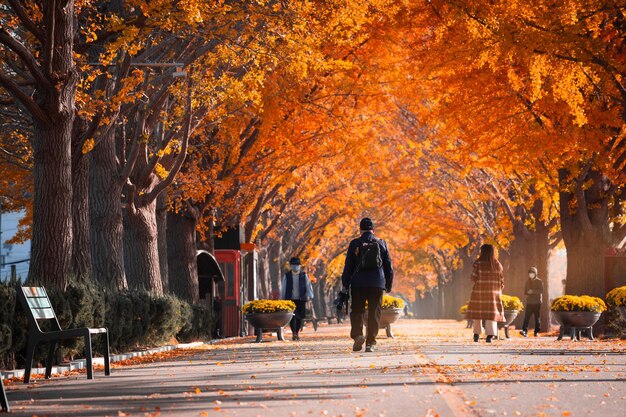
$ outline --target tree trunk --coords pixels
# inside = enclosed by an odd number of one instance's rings
[[[28,282],[54,286],[64,290],[67,282],[67,274],[70,269],[73,236],[72,227],[72,191],[71,146],[72,117],[66,116],[50,129],[34,121],[34,194],[31,260]]]
[[[73,122],[75,115],[75,96],[78,77],[74,63],[73,44],[75,34],[74,19],[74,1],[60,1],[52,3],[43,2],[43,29],[47,36],[41,51],[44,71],[49,85],[40,83],[35,90],[34,99],[47,117],[47,122],[41,115],[33,118],[34,184],[33,215],[33,228],[31,246],[31,260],[29,274],[29,281],[57,287],[62,289],[66,286],[72,251],[72,173],[71,146]]]
[[[604,257],[610,242],[610,234],[608,208],[608,196],[602,189],[602,175],[596,171],[591,171],[583,181],[578,181],[575,185],[579,194],[584,183],[586,188],[582,193],[586,201],[585,207],[581,210],[580,205],[584,205],[571,193],[566,191],[569,184],[569,171],[562,168],[559,172],[560,189],[560,208],[561,228],[567,252],[567,266],[566,293],[572,295],[589,295],[604,298],[605,294],[604,271]],[[576,207],[575,212],[571,207]]]
[[[167,230],[169,278],[169,288],[172,293],[183,299],[195,304],[199,303],[199,290],[198,273],[196,257],[196,235],[197,217],[189,213],[180,213],[168,212],[167,217]]]
[[[151,291],[158,295],[163,295],[163,288],[161,279],[157,232],[156,209],[156,199],[146,204],[136,206],[131,204],[124,211],[124,263],[129,287],[135,289],[142,289]]]
[[[276,241],[271,243],[268,249],[269,258],[270,284],[270,289],[269,298],[272,298],[280,294],[280,282],[282,278],[281,269],[281,243]]]
[[[72,199],[72,216],[73,234],[71,268],[71,274],[74,278],[79,280],[92,279],[92,269],[91,250],[89,222],[89,184],[88,161],[87,156],[82,154],[82,144],[77,143],[77,139],[82,137],[82,132],[79,133],[75,131],[73,137],[72,176],[72,186],[73,190]]]
[[[550,321],[550,296],[549,298],[550,280],[549,271],[548,267],[550,251],[550,232],[549,227],[541,222],[538,222],[535,230],[536,247],[537,255],[536,253],[538,275],[543,282],[543,302],[541,310],[541,331],[544,332],[549,331]]]
[[[269,296],[269,281],[270,271],[268,249],[264,246],[259,247],[259,263],[260,261],[259,276],[260,288],[259,299],[267,299]]]
[[[90,153],[89,182],[89,196],[92,266],[94,280],[108,288],[121,290],[128,287],[124,266],[123,238],[122,189],[117,168],[116,158],[115,137],[113,132],[101,140]]]
[[[157,197],[156,208],[157,232],[159,255],[159,259],[161,275],[162,286],[165,292],[169,290],[169,277],[168,254],[167,222],[168,213],[167,208],[168,195],[166,190]],[[195,246],[194,248],[194,257],[195,255]]]

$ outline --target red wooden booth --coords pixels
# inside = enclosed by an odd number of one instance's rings
[[[215,257],[224,277],[224,282],[218,284],[217,296],[221,305],[219,314],[219,336],[226,337],[244,336],[248,333],[244,323],[242,311],[243,304],[256,298],[257,272],[257,255],[253,244],[244,243],[243,228],[237,227],[227,231],[214,240],[215,248]]]

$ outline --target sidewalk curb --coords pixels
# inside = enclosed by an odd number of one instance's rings
[[[214,339],[204,342],[195,342],[161,346],[140,351],[135,351],[126,353],[110,355],[110,363],[120,362],[136,357],[141,357],[157,353],[165,352],[174,350],[191,348],[206,345],[210,345],[229,340],[239,339],[239,337],[232,337],[221,339]],[[58,374],[86,368],[86,359],[72,361],[66,365],[52,366],[52,374]],[[13,370],[0,370],[0,379],[17,378],[24,377],[25,369],[15,369]],[[45,367],[35,367],[31,369],[31,375],[45,373]],[[104,357],[93,357],[93,365],[97,365],[104,366]]]

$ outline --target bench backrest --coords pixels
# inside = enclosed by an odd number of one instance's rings
[[[21,291],[18,291],[18,295],[22,304],[28,315],[30,326],[35,325],[40,332],[41,328],[39,327],[38,320],[52,320],[53,330],[60,330],[58,320],[44,287],[21,287]]]

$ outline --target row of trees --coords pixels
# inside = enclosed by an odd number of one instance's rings
[[[246,241],[258,243],[262,267],[261,294],[267,296],[277,287],[282,262],[294,254],[303,257],[312,273],[331,287],[342,266],[342,254],[362,215],[371,215],[392,249],[400,292],[411,294],[463,279],[480,243],[497,243],[507,268],[509,293],[520,295],[528,266],[535,264],[545,278],[550,250],[563,243],[568,251],[567,292],[604,295],[603,268],[605,250],[624,239],[624,175],[626,160],[625,9],[621,2],[581,0],[557,4],[536,0],[523,3],[431,0],[350,2],[342,1],[173,2],[121,1],[0,1],[0,152],[3,207],[29,209],[20,238],[32,236],[31,279],[63,288],[69,276],[94,280],[112,288],[146,288],[158,293],[168,291],[197,302],[196,247],[212,248],[212,237],[228,226],[244,224]]]

